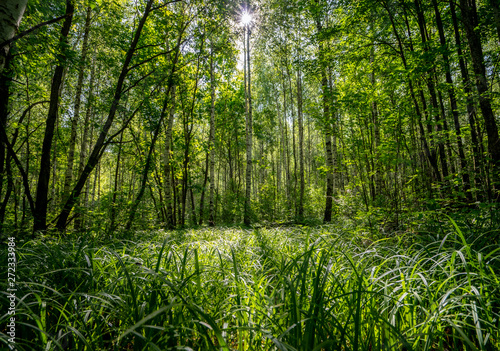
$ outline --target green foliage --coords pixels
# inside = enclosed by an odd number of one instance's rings
[[[452,349],[457,350],[492,350],[500,348],[499,319],[500,315],[498,235],[479,226],[467,227],[461,222],[433,214],[424,214],[426,222],[416,219],[413,228],[420,228],[420,232],[398,232],[377,238],[364,236],[347,225],[312,227],[287,227],[249,231],[240,229],[205,229],[168,232],[137,232],[131,240],[101,241],[92,235],[62,239],[41,237],[33,241],[18,240],[16,335],[20,335],[16,344],[18,350],[50,349],[99,350],[172,350],[176,349],[231,350],[412,350]],[[433,218],[439,221],[440,231],[426,232],[425,227]],[[2,280],[2,306],[7,300],[5,285]],[[5,313],[0,319],[4,326],[9,316]],[[6,335],[2,333],[0,341],[6,345]]]

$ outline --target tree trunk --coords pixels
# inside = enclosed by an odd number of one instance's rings
[[[84,124],[80,149],[79,165],[78,172],[78,176],[82,175],[85,165],[86,157],[88,145],[88,136],[89,132],[90,118],[92,110],[92,105],[94,86],[95,70],[93,61],[92,65],[89,85],[87,99],[87,105]],[[83,215],[78,208],[82,205],[81,199],[78,199],[77,210],[75,214],[74,225],[75,230],[78,231],[82,229],[83,223]],[[88,182],[87,187],[86,196],[88,199]]]
[[[324,216],[323,222],[330,223],[332,218],[334,181],[333,172],[333,164],[332,135],[332,131],[330,117],[330,107],[329,98],[330,92],[328,82],[327,72],[324,54],[324,47],[322,42],[320,40],[319,47],[319,62],[321,69],[321,82],[323,106],[323,121],[324,129],[327,174],[326,197]],[[316,28],[318,33],[322,33],[322,26],[320,20],[316,19]]]
[[[436,158],[435,153],[430,147],[426,137],[423,125],[423,115],[417,100],[411,77],[408,77],[408,82],[411,98],[414,104],[420,134],[420,138],[426,157],[429,162],[434,173],[435,179],[440,183],[440,175]],[[388,13],[394,35],[396,36],[401,59],[405,70],[407,70],[408,66],[404,52],[403,44],[395,23],[393,16],[389,9],[388,5],[384,3],[384,7]],[[413,46],[411,43],[410,29],[405,15],[405,21],[407,26],[408,34],[410,38],[410,50],[413,51]],[[422,102],[425,104],[425,99],[423,99],[421,89],[419,89]]]
[[[211,95],[211,103],[210,124],[209,141],[208,145],[210,154],[210,160],[209,164],[210,172],[210,183],[209,206],[209,226],[215,226],[214,204],[215,182],[215,149],[214,145],[215,129],[215,93],[216,85],[214,69],[213,54],[213,47],[211,48],[210,65],[210,73]]]
[[[118,151],[115,170],[114,179],[114,185],[112,199],[110,206],[110,223],[108,231],[110,235],[115,229],[115,227],[117,204],[117,194],[120,187],[119,184],[119,175],[121,159],[122,150],[123,132],[120,134],[120,138],[118,147]]]
[[[51,87],[49,112],[47,117],[44,137],[42,147],[42,153],[40,163],[40,170],[37,187],[34,217],[33,232],[44,231],[48,228],[46,224],[49,185],[51,165],[50,164],[51,151],[56,121],[58,113],[60,96],[63,78],[64,70],[67,63],[67,54],[66,49],[68,37],[72,21],[74,9],[74,5],[72,0],[67,0],[66,5],[66,18],[62,26],[61,35],[59,42],[59,50],[61,50],[61,59],[55,69]]]
[[[245,32],[246,36],[246,59],[244,63],[246,69],[245,80],[246,108],[246,158],[245,191],[244,216],[244,224],[248,226],[251,222],[251,189],[252,167],[252,135],[253,131],[252,118],[251,83],[250,45],[250,29],[247,24]]]
[[[492,10],[495,23],[495,25],[497,32],[498,39],[498,43],[500,43],[500,1],[498,0],[489,0],[489,4],[491,9]]]
[[[299,221],[302,221],[304,217],[304,197],[305,187],[304,164],[304,133],[303,129],[302,92],[302,86],[301,75],[299,70],[297,70],[297,97],[298,119],[299,146],[299,171],[300,185],[299,196],[298,217]]]
[[[443,127],[439,113],[439,108],[436,93],[435,85],[432,72],[432,68],[427,71],[426,83],[431,99],[432,108],[427,111],[429,116],[434,115],[436,127],[436,131],[438,135],[438,139],[437,144],[439,156],[441,163],[441,168],[445,182],[449,174],[446,156],[443,143],[440,139]],[[424,47],[424,52],[428,53],[429,49],[425,19],[424,15],[420,6],[420,0],[416,0],[414,1],[417,14],[419,27],[422,43]]]
[[[87,8],[84,32],[82,47],[82,52],[79,67],[78,79],[75,96],[74,113],[71,123],[71,130],[68,148],[67,165],[65,174],[62,200],[66,201],[70,191],[70,187],[73,179],[73,172],[74,158],[76,143],[77,127],[79,119],[83,81],[85,69],[85,65],[88,49],[88,40],[90,28],[91,14],[91,6],[87,7]]]
[[[493,182],[496,187],[500,178],[500,140],[498,130],[492,108],[491,103],[491,98],[488,91],[488,85],[486,76],[483,52],[479,29],[475,0],[460,0],[462,17],[468,41],[475,77],[476,87],[479,94],[479,103],[483,116],[488,139],[488,151],[492,160],[493,174]]]
[[[474,182],[475,188],[480,189],[482,186],[481,171],[482,173],[482,156],[481,147],[478,138],[478,133],[476,127],[476,111],[472,97],[468,72],[463,57],[461,38],[456,13],[454,0],[450,0],[449,2],[452,19],[453,24],[458,57],[464,90],[466,97],[467,112],[471,135],[472,147],[474,159],[474,165],[473,169],[474,177]],[[478,196],[478,199],[482,196]]]
[[[442,21],[437,2],[437,0],[432,0],[435,13],[436,21],[440,39],[440,43],[443,49],[442,54],[445,67],[445,75],[448,86],[448,92],[454,123],[460,161],[461,170],[463,185],[463,189],[468,199],[472,199],[470,192],[470,182],[465,155],[459,120],[458,108],[451,72],[450,62],[448,54],[447,45]]]
[[[11,56],[9,52],[6,59],[4,71],[0,71],[0,128],[4,131],[6,130],[9,113],[10,87],[12,81],[10,67]],[[0,133],[0,197],[2,196],[4,184],[5,174],[7,174],[8,180],[7,188],[0,211],[0,233],[3,225],[5,211],[12,189],[11,182],[12,184],[12,175],[10,169],[10,157],[6,157],[6,140],[4,140],[4,133]]]
[[[10,60],[11,56],[9,53],[5,64],[5,70],[0,72],[0,128],[5,131],[6,130],[9,112],[10,87],[12,81],[10,69]],[[3,137],[4,133],[0,133],[0,197],[2,194],[6,168],[5,165],[5,159],[6,153],[5,144],[6,142]],[[3,224],[1,221],[0,225]]]
[[[129,70],[129,66],[137,46],[141,33],[151,9],[154,0],[149,0],[146,5],[143,15],[140,20],[129,48],[126,54],[124,62],[115,90],[114,96],[107,119],[103,126],[92,152],[82,173],[78,181],[73,189],[60,214],[57,223],[57,230],[62,231],[66,226],[69,215],[79,196],[88,177],[100,159],[108,132],[112,125],[121,99],[123,94],[123,86]]]
[[[179,56],[180,43],[182,35],[181,31],[177,43],[175,56],[173,60],[171,70],[169,76],[167,89],[161,114],[154,133],[143,170],[139,192],[131,208],[128,221],[125,227],[126,230],[130,230],[131,226],[136,214],[137,210],[145,191],[154,151],[155,145],[162,127],[163,121],[168,112],[167,111],[170,93],[174,85],[173,80],[173,76],[175,72],[177,63]]]
[[[175,199],[172,199],[172,188],[174,185],[172,181],[170,159],[171,148],[172,138],[172,134],[173,122],[175,114],[175,86],[172,86],[170,104],[169,117],[166,128],[166,135],[164,153],[164,167],[165,189],[166,217],[166,229],[173,229],[175,226],[175,207]]]
[[[143,169],[139,191],[136,198],[131,207],[128,220],[125,227],[125,230],[130,230],[138,208],[144,194],[146,187],[151,166],[155,145],[159,135],[164,118],[167,113],[167,109],[169,101],[169,95],[172,85],[172,79],[170,79],[160,117],[156,127],[153,133],[153,137],[149,149]],[[172,68],[171,75],[172,76],[175,69],[175,61]]]

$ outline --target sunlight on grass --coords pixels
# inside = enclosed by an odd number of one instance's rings
[[[18,323],[18,350],[50,349],[59,350],[421,350],[493,350],[500,348],[498,275],[500,264],[497,252],[487,245],[482,251],[470,245],[475,236],[466,236],[457,226],[443,238],[414,243],[403,249],[396,238],[372,241],[367,248],[359,237],[333,225],[313,228],[245,229],[205,229],[137,234],[134,240],[113,241],[101,247],[89,239],[72,240],[44,239],[27,242],[19,249],[17,317]],[[3,314],[0,321],[3,329],[9,316]],[[1,343],[7,344],[7,335],[2,330]],[[1,298],[3,306],[7,295],[3,293]]]

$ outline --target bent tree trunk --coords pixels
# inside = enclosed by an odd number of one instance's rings
[[[183,31],[181,31],[178,38],[177,42],[175,55],[173,59],[172,66],[169,76],[164,102],[160,117],[153,136],[142,175],[140,188],[137,197],[132,205],[127,223],[125,227],[126,230],[130,230],[132,224],[137,212],[138,207],[141,201],[145,191],[149,173],[150,171],[154,149],[164,120],[167,113],[172,117],[173,113],[169,113],[168,108],[171,103],[170,98],[171,92],[174,86],[173,76],[176,70],[176,65],[178,61],[180,47]],[[175,96],[172,92],[172,100]],[[170,121],[169,122],[170,129],[171,128]]]
[[[65,229],[69,215],[79,197],[88,177],[97,164],[102,154],[103,149],[108,132],[112,125],[123,93],[123,87],[125,79],[128,73],[128,69],[137,46],[142,30],[149,15],[154,0],[148,0],[145,10],[140,20],[129,48],[126,54],[120,75],[117,82],[113,99],[106,122],[105,122],[88,160],[86,165],[63,208],[59,216],[56,226],[60,232]]]

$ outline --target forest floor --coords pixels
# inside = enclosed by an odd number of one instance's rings
[[[231,228],[205,228],[165,231],[136,232],[127,239],[101,240],[94,234],[58,238],[46,236],[31,240],[15,239],[16,269],[15,314],[9,314],[3,307],[0,323],[2,349],[14,341],[17,350],[341,350],[500,350],[500,264],[499,231],[485,220],[469,223],[444,216],[425,216],[407,224],[405,229],[391,232],[374,231],[345,219],[333,225],[276,227],[253,229]],[[2,279],[1,306],[8,306],[12,302],[6,281]],[[15,316],[15,341],[8,326],[11,316]],[[7,251],[3,250],[1,260],[7,262]],[[2,277],[8,275],[2,264]]]

